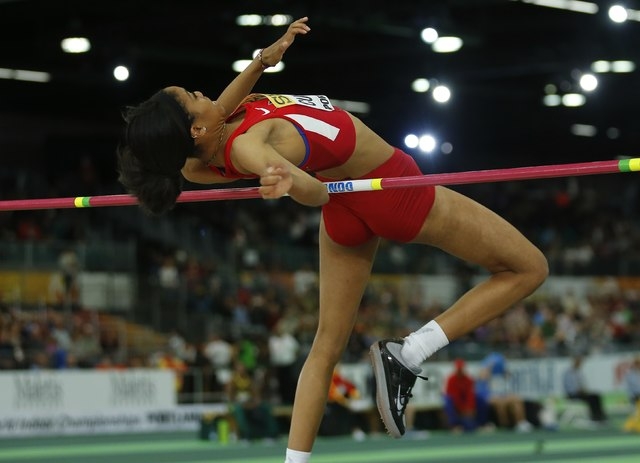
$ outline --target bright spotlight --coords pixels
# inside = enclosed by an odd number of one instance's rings
[[[590,92],[596,89],[598,85],[598,80],[596,76],[592,74],[585,74],[580,77],[579,83],[581,88],[585,91]]]
[[[434,137],[430,135],[424,135],[420,137],[419,142],[419,149],[423,152],[427,153],[431,153],[433,152],[435,148],[437,143]]]
[[[419,138],[414,134],[410,134],[405,137],[404,141],[405,145],[406,146],[411,149],[415,149],[419,144]]]
[[[438,38],[439,35],[436,29],[429,27],[430,28],[426,28],[421,31],[421,39],[426,43],[431,44],[435,42]]]
[[[119,65],[114,68],[113,73],[114,77],[119,81],[126,81],[129,77],[130,74],[128,68],[125,66]]]
[[[627,9],[620,5],[614,5],[609,8],[608,13],[609,17],[612,21],[617,23],[621,23],[625,22],[628,18],[628,14]]]
[[[436,102],[441,103],[445,103],[449,101],[451,97],[451,92],[447,86],[441,85],[437,85],[433,90],[433,97]]]

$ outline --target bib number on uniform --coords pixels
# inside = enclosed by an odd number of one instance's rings
[[[334,108],[327,97],[323,95],[293,95],[271,94],[265,94],[266,98],[276,107],[279,108],[294,105],[300,105],[320,110],[329,111],[334,111]]]

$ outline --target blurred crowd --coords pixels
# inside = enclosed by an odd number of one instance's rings
[[[184,327],[177,324],[166,330],[166,345],[158,352],[137,352],[127,347],[126,335],[117,329],[117,325],[102,323],[99,313],[73,305],[66,308],[61,305],[28,310],[8,304],[0,306],[0,368],[87,368],[116,365],[129,366],[157,364],[162,355],[173,355],[178,363],[215,369],[230,368],[235,358],[241,358],[251,371],[258,365],[269,365],[271,373],[284,384],[283,374],[295,378],[297,368],[310,347],[317,323],[317,276],[311,269],[303,268],[286,278],[281,274],[259,269],[239,275],[235,286],[226,282],[213,267],[199,265],[196,259],[187,259],[184,267],[166,259],[157,269],[156,300],[173,302],[165,308],[186,321]],[[590,294],[579,294],[569,291],[560,296],[535,295],[516,305],[502,316],[481,327],[437,354],[441,358],[478,356],[489,351],[500,351],[514,358],[570,355],[627,350],[640,347],[640,299],[637,291],[612,288]],[[419,297],[406,297],[400,284],[391,279],[371,283],[362,301],[358,320],[344,355],[343,362],[357,362],[365,359],[370,345],[375,339],[403,335],[437,316],[445,307],[438,303],[425,304]],[[185,289],[184,299],[175,295]],[[291,390],[282,393],[291,397]]]

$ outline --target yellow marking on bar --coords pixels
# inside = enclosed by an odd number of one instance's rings
[[[376,179],[372,179],[371,182],[371,186],[373,190],[381,190],[383,189],[381,184],[382,178],[378,178]]]
[[[90,207],[89,201],[90,197],[76,197],[74,200],[74,206],[77,208],[81,208]]]
[[[640,158],[634,158],[629,160],[629,170],[632,171],[640,171]]]

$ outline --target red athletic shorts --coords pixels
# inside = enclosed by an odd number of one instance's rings
[[[330,237],[337,243],[347,246],[354,246],[362,244],[375,236],[399,242],[410,242],[417,235],[430,211],[435,199],[435,186],[396,188],[388,190],[361,192],[331,193],[329,202],[323,206],[322,211],[325,227]],[[361,178],[386,178],[422,175],[414,159],[397,148],[391,158],[383,164]],[[318,177],[323,181],[331,180]]]

